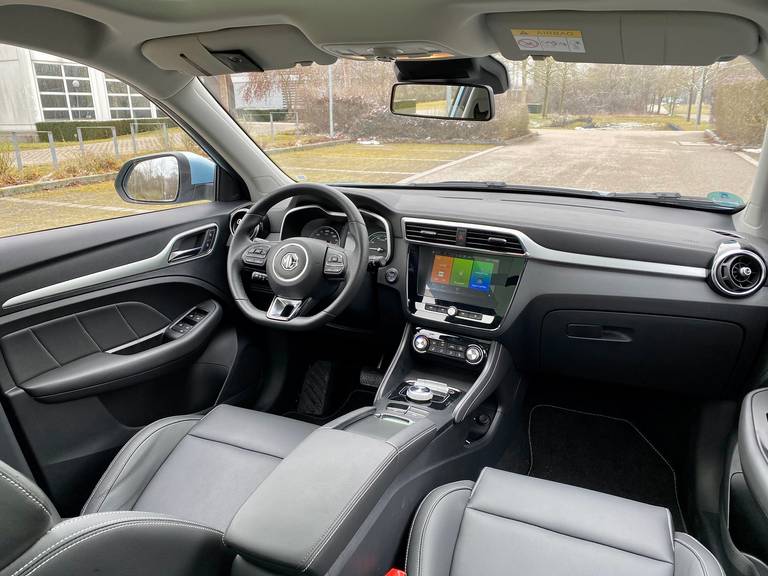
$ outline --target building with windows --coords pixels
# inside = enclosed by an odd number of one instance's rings
[[[164,115],[153,103],[127,84],[100,71],[51,55],[14,46],[0,44],[0,131],[31,131],[36,129],[35,124],[42,121],[65,121],[69,120],[106,121],[116,119],[139,119],[156,118]]]

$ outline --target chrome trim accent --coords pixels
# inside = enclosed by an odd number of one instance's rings
[[[69,292],[156,270],[165,267],[189,262],[193,260],[207,256],[214,250],[219,236],[217,224],[211,223],[179,233],[172,238],[160,252],[151,257],[64,281],[18,295],[7,300],[3,305],[3,309],[24,304]],[[173,246],[181,239],[207,230],[212,228],[216,230],[213,242],[210,249],[195,256],[173,262],[167,261],[172,253]]]
[[[716,289],[725,295],[735,297],[745,297],[753,294],[759,290],[765,285],[766,277],[766,266],[762,257],[754,251],[742,248],[739,242],[733,241],[720,244],[710,269],[710,278]],[[761,270],[760,280],[756,283],[754,287],[743,292],[736,292],[729,289],[722,285],[717,277],[716,270],[725,259],[737,255],[744,255],[753,257],[759,263]]]
[[[398,347],[380,383],[374,398],[374,403],[385,397],[385,392],[389,381],[392,375],[396,365],[399,361],[406,348],[411,341],[411,324],[406,323],[404,327],[399,346]]]
[[[426,310],[426,304],[435,305],[437,300],[427,297],[422,297],[425,299],[420,302],[414,302],[414,307],[416,308],[417,316],[426,319],[445,322],[449,318],[456,318],[457,316],[452,317],[443,313]],[[494,316],[483,314],[481,320],[470,319],[472,318],[457,317],[461,320],[467,322],[473,322],[487,325],[492,324],[495,318]],[[460,326],[468,326],[464,324],[456,324]]]
[[[382,266],[387,265],[392,257],[392,233],[390,224],[388,220],[382,216],[373,212],[362,209],[358,209],[361,213],[379,221],[383,224],[387,238],[387,253],[382,262]],[[310,209],[317,209],[331,216],[347,218],[345,212],[330,211],[321,206],[313,204],[303,206],[295,207],[285,212],[281,224],[279,236],[280,240],[284,240],[284,228],[287,217],[294,212]],[[369,253],[369,261],[371,257]],[[379,258],[375,256],[372,258]]]
[[[248,213],[249,207],[244,208],[239,208],[235,210],[230,214],[229,221],[229,225],[230,233],[234,235],[235,231],[234,222],[236,216],[241,213],[244,215]]]
[[[269,319],[281,321],[288,321],[298,315],[304,301],[275,296],[272,301],[266,315]],[[291,312],[286,316],[281,315],[287,307],[292,307]]]
[[[124,344],[105,351],[105,353],[112,354],[116,353],[120,351],[141,343],[152,339],[163,334],[167,330],[168,326],[167,326],[145,336],[128,342]]]
[[[653,262],[599,256],[568,252],[550,249],[540,245],[524,233],[514,229],[463,222],[447,221],[406,217],[402,217],[403,237],[410,243],[445,247],[463,251],[471,251],[498,254],[511,257],[526,257],[533,260],[569,265],[625,271],[703,279],[708,278],[709,272],[706,268],[702,268]],[[471,248],[425,241],[408,239],[405,233],[405,225],[408,222],[454,226],[516,235],[525,249],[525,254],[518,254]]]
[[[307,250],[299,244],[295,243],[289,243],[279,247],[278,252],[288,247],[297,247],[303,252],[305,259],[305,265],[299,274],[293,278],[287,278],[279,273],[276,267],[278,258],[275,256],[272,260],[272,273],[283,283],[287,285],[295,284],[305,276],[310,266],[310,259]],[[284,253],[281,259],[281,268],[282,266],[282,260],[288,253]]]

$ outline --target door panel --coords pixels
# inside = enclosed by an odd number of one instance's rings
[[[225,269],[230,213],[237,204],[217,202],[0,239],[0,303],[12,302],[0,310],[0,385],[3,407],[37,481],[44,487],[64,515],[75,515],[113,455],[141,426],[165,416],[203,410],[215,404],[225,387],[242,392],[242,378],[233,384],[232,373],[246,346],[239,340],[229,313],[229,298]],[[194,322],[184,316],[198,306],[205,312]],[[181,333],[170,330],[181,318],[191,328]],[[218,231],[207,248],[205,230],[214,226]],[[150,259],[152,266],[135,266]]]

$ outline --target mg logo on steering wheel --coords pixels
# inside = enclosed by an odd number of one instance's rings
[[[282,257],[281,261],[281,265],[284,270],[288,271],[292,271],[297,267],[299,263],[299,259],[298,255],[294,252],[288,252]]]

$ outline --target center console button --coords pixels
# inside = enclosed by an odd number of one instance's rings
[[[417,402],[430,402],[433,397],[433,392],[428,386],[416,384],[413,384],[407,389],[406,394],[407,398],[412,401]]]
[[[453,306],[449,306],[446,311],[446,314],[451,317],[455,317],[458,313],[458,311],[457,307]]]
[[[426,352],[430,344],[430,340],[425,335],[419,334],[414,337],[413,342],[413,346],[416,351],[422,353]]]

